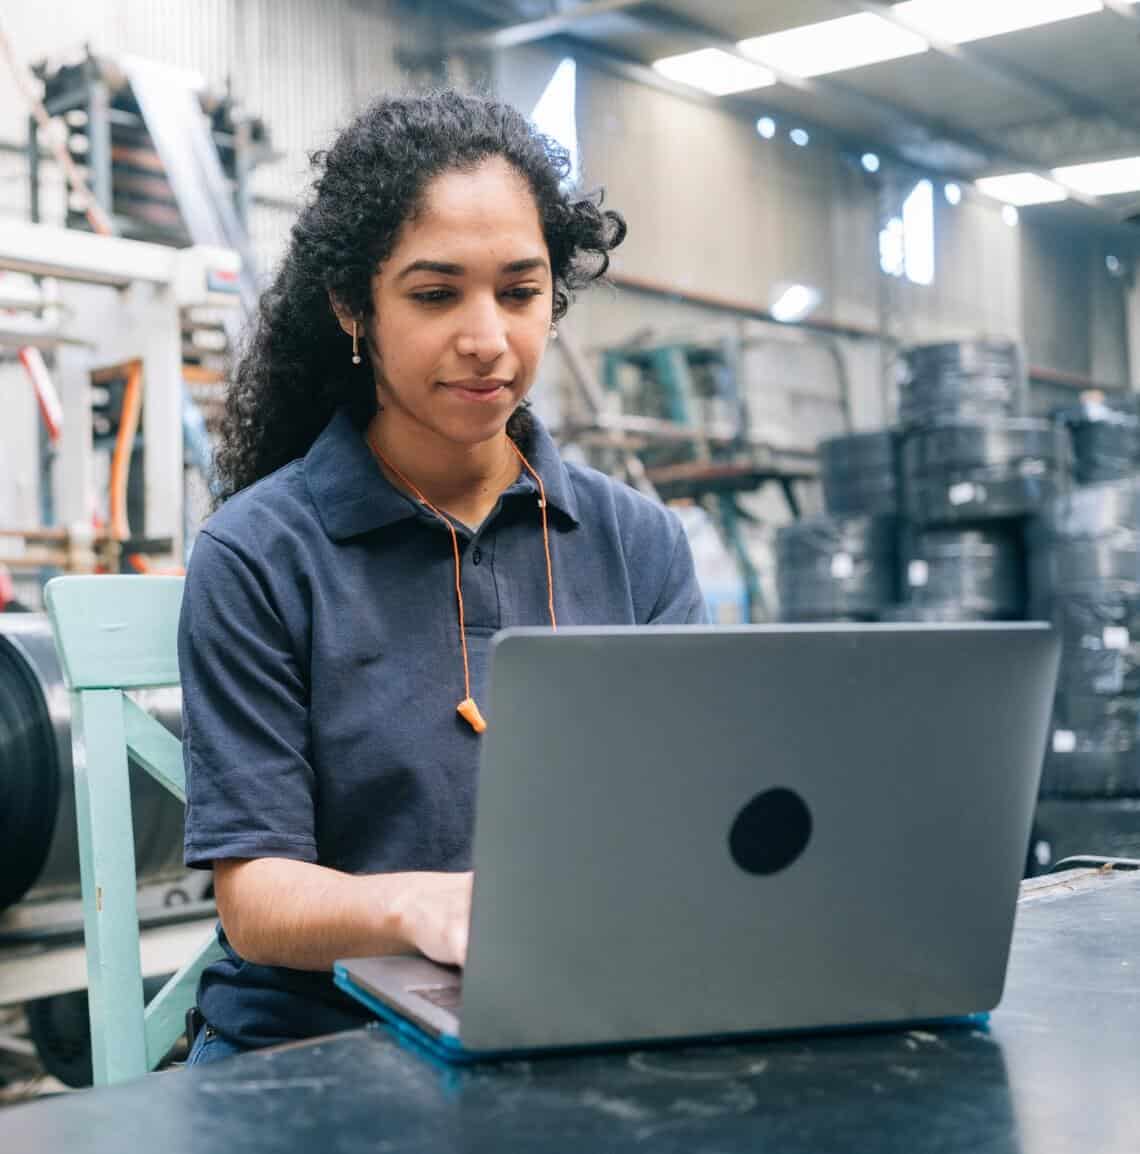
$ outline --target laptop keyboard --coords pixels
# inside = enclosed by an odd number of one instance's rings
[[[416,995],[445,1010],[458,1013],[461,1007],[461,995],[462,987],[460,983],[450,985],[415,987],[409,988],[408,992]]]

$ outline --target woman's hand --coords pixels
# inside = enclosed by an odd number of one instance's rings
[[[473,873],[409,872],[355,876],[315,864],[285,859],[219,860],[213,864],[218,911],[229,941],[241,957],[253,963],[317,971],[330,969],[337,958],[395,954],[416,950],[443,964],[465,964]]]
[[[414,948],[432,960],[442,964],[463,966],[466,961],[473,880],[473,872],[457,873],[416,872],[402,874],[401,889],[393,907],[399,921],[401,936]]]

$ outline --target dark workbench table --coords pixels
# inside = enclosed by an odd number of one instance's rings
[[[1006,996],[986,1029],[960,1028],[775,1040],[734,1047],[644,1050],[629,1054],[522,1061],[472,1069],[442,1070],[376,1028],[190,1070],[171,1071],[117,1088],[82,1092],[0,1113],[0,1149],[6,1154],[123,1154],[133,1150],[171,1154],[450,1152],[606,1152],[639,1149],[727,1154],[739,1151],[924,1154],[947,1151],[1012,1154],[1137,1154],[1140,1150],[1140,872],[1073,873],[1028,883],[1019,909]]]

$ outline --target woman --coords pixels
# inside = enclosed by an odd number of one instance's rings
[[[329,971],[337,956],[419,951],[440,962],[463,965],[471,890],[470,849],[487,646],[495,631],[508,625],[687,623],[705,619],[688,546],[675,515],[594,471],[566,464],[524,400],[573,290],[601,276],[626,230],[620,215],[562,191],[567,155],[507,105],[446,91],[432,96],[381,100],[364,111],[316,161],[321,171],[235,376],[217,459],[222,503],[198,537],[187,576],[180,635],[188,793],[186,862],[213,871],[227,957],[204,973],[198,995],[203,1027],[190,1061],[360,1025],[363,1013],[333,988]]]

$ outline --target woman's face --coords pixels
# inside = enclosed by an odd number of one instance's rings
[[[501,158],[491,158],[473,170],[443,173],[427,186],[423,210],[402,226],[391,253],[372,280],[374,314],[369,343],[379,402],[389,416],[410,422],[454,444],[475,445],[501,434],[510,415],[530,390],[550,332],[552,285],[549,257],[534,196],[519,173]]]

